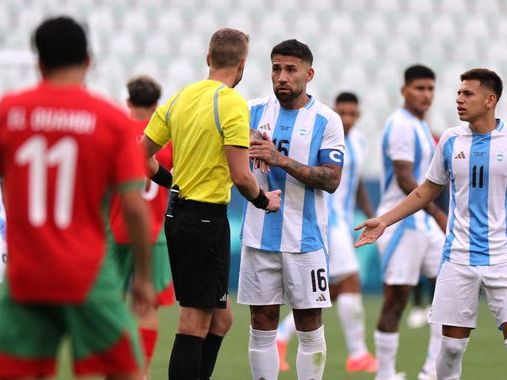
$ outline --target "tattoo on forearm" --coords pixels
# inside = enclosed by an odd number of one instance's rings
[[[335,186],[333,186],[336,180],[336,176],[334,172],[330,168],[324,167],[315,167],[302,164],[294,160],[290,160],[286,167],[286,171],[291,175],[302,182],[309,186],[317,188],[326,190],[330,189],[334,191]]]

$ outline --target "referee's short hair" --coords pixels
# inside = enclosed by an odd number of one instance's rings
[[[152,78],[148,76],[144,75],[130,79],[127,83],[127,88],[129,96],[128,100],[133,106],[138,107],[151,107],[157,104],[161,96],[161,86]]]
[[[84,28],[72,18],[64,16],[49,18],[43,21],[36,29],[32,37],[32,45],[37,50],[39,61],[44,68],[49,69],[54,69],[77,65],[85,63],[89,57],[87,37]]]
[[[223,28],[216,31],[212,36],[209,45],[209,54],[212,67],[218,69],[235,67],[239,64],[241,60],[246,58],[248,51],[249,36],[243,32],[235,29],[227,28]]]
[[[463,73],[460,77],[460,81],[469,80],[478,80],[481,84],[483,86],[491,90],[496,96],[498,101],[502,94],[503,88],[503,84],[501,79],[497,73],[491,70],[484,68],[474,68]]]
[[[309,47],[305,44],[295,39],[289,39],[281,42],[273,47],[271,54],[271,60],[276,55],[288,56],[295,57],[299,58],[308,63],[312,66],[313,60],[313,55]]]
[[[409,84],[413,81],[417,79],[431,79],[435,80],[436,76],[433,70],[432,70],[426,66],[422,65],[414,65],[407,68],[404,73],[404,78],[405,84]]]

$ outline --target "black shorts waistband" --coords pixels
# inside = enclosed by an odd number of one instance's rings
[[[183,199],[179,201],[178,209],[183,211],[205,216],[214,217],[227,217],[227,205],[223,204],[218,204],[201,202],[192,200],[183,200]]]

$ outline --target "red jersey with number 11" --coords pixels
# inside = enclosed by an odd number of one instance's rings
[[[105,257],[105,241],[103,203],[109,190],[142,185],[144,176],[144,161],[132,128],[124,128],[132,122],[121,110],[79,86],[58,87],[43,81],[38,87],[8,95],[0,101],[0,174],[5,178],[5,194],[8,229],[9,262],[7,268],[7,278],[13,299],[23,302],[43,302],[70,303],[83,301],[92,285]]]

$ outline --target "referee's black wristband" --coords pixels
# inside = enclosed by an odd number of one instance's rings
[[[269,200],[262,189],[260,189],[259,194],[256,198],[250,201],[256,208],[262,209],[266,209],[269,203]]]
[[[172,176],[170,172],[163,167],[163,166],[159,164],[159,170],[155,173],[151,179],[153,181],[159,185],[163,187],[170,188],[172,183]]]

